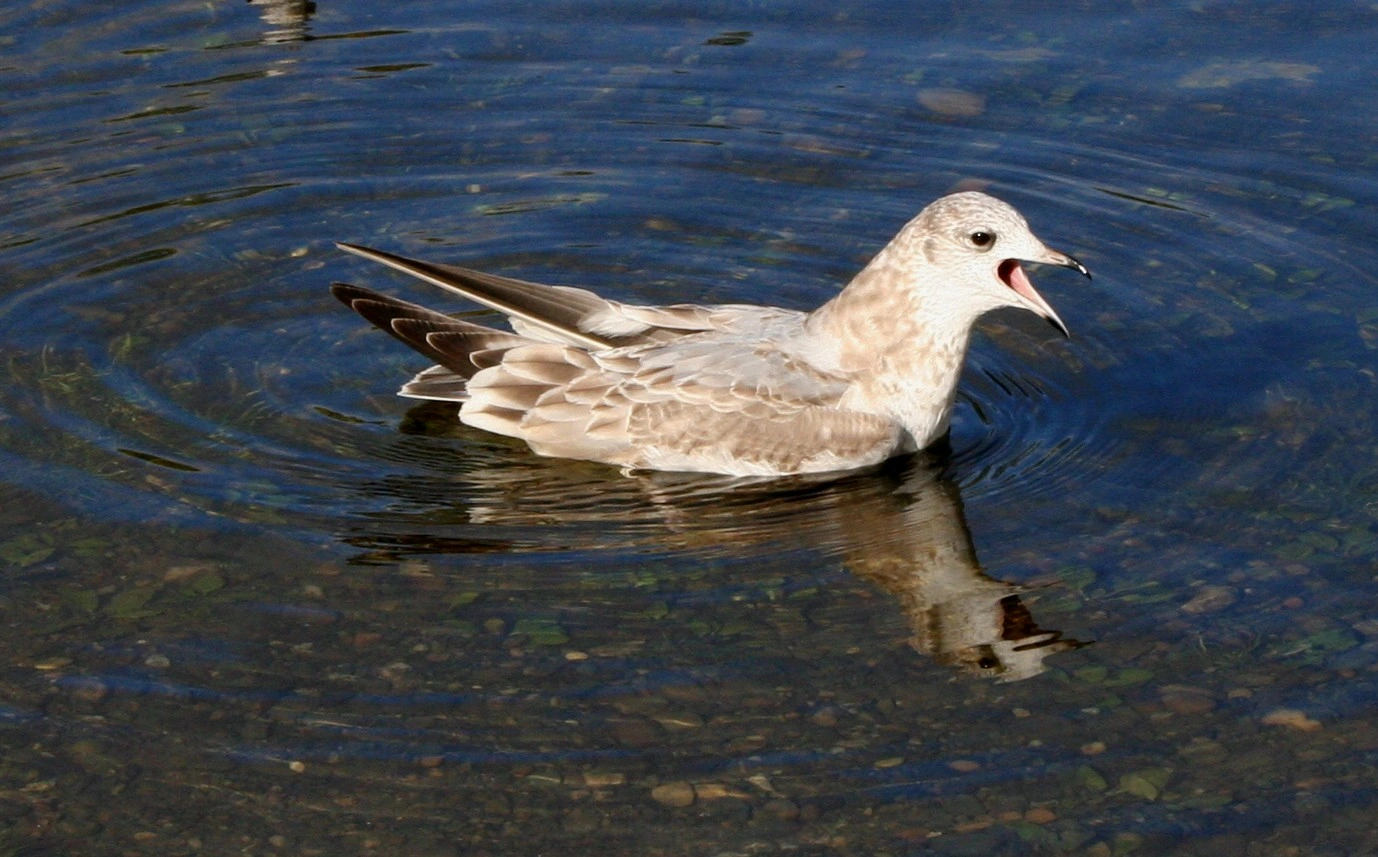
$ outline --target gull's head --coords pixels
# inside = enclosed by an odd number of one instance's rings
[[[942,291],[941,300],[974,320],[979,314],[1002,307],[1022,308],[1043,317],[1066,336],[1068,330],[1049,304],[1036,292],[1020,262],[1051,264],[1071,268],[1090,278],[1090,272],[1073,257],[1045,246],[1032,232],[1024,218],[1011,205],[981,192],[962,192],[944,196],[927,206],[897,238],[936,281],[928,286]]]

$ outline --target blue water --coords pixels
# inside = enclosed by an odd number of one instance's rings
[[[0,10],[0,357],[10,379],[0,392],[0,843],[18,853],[370,853],[1361,854],[1373,853],[1378,522],[1375,414],[1378,10],[1358,4],[909,4],[319,3],[48,3]],[[834,480],[739,486],[709,479],[625,476],[596,465],[550,461],[392,394],[424,362],[331,300],[327,283],[345,279],[441,306],[438,295],[334,249],[339,239],[643,302],[746,301],[809,308],[826,300],[926,202],[957,187],[981,187],[1017,205],[1043,240],[1084,260],[1096,279],[1035,270],[1035,282],[1073,331],[1067,342],[1025,317],[992,316],[974,347],[948,454]]]

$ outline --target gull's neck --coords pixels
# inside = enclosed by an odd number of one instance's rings
[[[841,407],[892,417],[904,427],[916,449],[930,445],[946,433],[975,317],[943,303],[942,296],[952,285],[942,281],[940,273],[910,252],[897,251],[893,244],[882,250],[840,294],[809,315],[804,328],[840,373],[853,377],[853,385],[840,403]]]

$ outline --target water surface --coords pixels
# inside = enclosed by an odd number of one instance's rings
[[[0,13],[1,356],[10,380],[0,392],[1,843],[15,853],[806,854],[1373,854],[1378,477],[1374,448],[1378,128],[1373,45],[1378,11],[1354,4],[981,4],[368,4],[46,2]],[[326,293],[335,278],[434,303],[437,295],[333,249],[339,239],[647,302],[748,301],[808,308],[823,302],[929,199],[966,186],[984,188],[1019,206],[1044,240],[1085,260],[1097,279],[1035,271],[1036,283],[1074,332],[1065,342],[1028,317],[992,316],[974,347],[949,452],[836,479],[744,484],[702,477],[626,476],[601,466],[547,460],[392,394],[424,361],[362,323]]]

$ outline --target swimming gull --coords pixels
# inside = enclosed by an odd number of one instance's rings
[[[1091,275],[1075,258],[1044,246],[1014,207],[981,192],[962,192],[940,197],[911,220],[837,296],[812,312],[743,304],[644,306],[608,300],[580,288],[541,285],[343,243],[338,247],[419,278],[509,316],[512,332],[496,330],[354,285],[334,283],[331,292],[365,318],[435,362],[399,390],[404,397],[459,402],[462,423],[522,440],[540,455],[605,462],[622,468],[765,476],[856,469],[929,446],[946,436],[973,325],[982,314],[1001,307],[1017,307],[1043,317],[1066,336],[1067,329],[1050,305],[1035,291],[1020,262],[1048,263]]]

